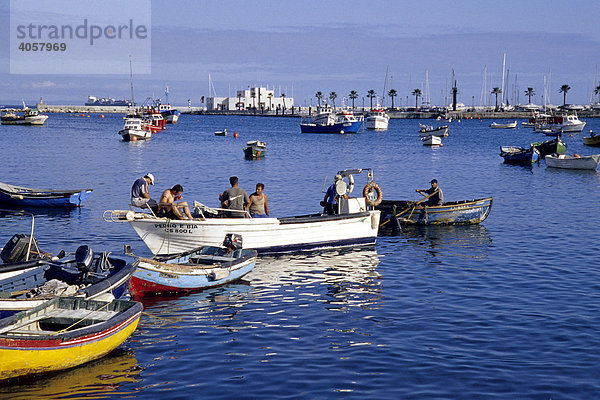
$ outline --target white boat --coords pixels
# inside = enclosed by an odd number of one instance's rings
[[[373,109],[366,118],[366,128],[372,130],[387,130],[388,128],[390,116],[385,113],[383,109]]]
[[[141,118],[133,117],[126,117],[124,127],[118,132],[122,137],[123,141],[129,142],[130,141],[138,141],[150,139],[152,132],[149,128],[147,130],[145,124]]]
[[[547,155],[545,158],[547,167],[561,168],[566,169],[576,169],[595,170],[600,162],[600,154],[595,155],[586,156],[556,155]]]
[[[437,136],[430,135],[430,136],[423,137],[421,138],[423,145],[432,146],[442,146],[442,141],[441,137]]]
[[[434,136],[443,137],[447,137],[449,129],[448,125],[439,126],[439,127],[428,126],[423,124],[419,124],[420,126],[419,135],[423,137]]]
[[[538,114],[531,118],[530,123],[533,119],[534,125],[534,131],[539,132],[544,132],[548,130],[566,132],[582,132],[587,122],[580,120],[575,112],[571,113],[565,113],[561,115],[556,115]]]
[[[506,124],[493,122],[490,125],[490,127],[496,129],[512,129],[516,128],[517,124],[517,121],[513,121],[515,122],[511,122],[505,123]]]
[[[214,134],[216,136],[227,136],[227,129],[225,129],[221,131],[215,131]]]
[[[26,108],[22,110],[23,114],[18,114],[14,112],[9,112],[5,114],[0,117],[0,123],[3,125],[43,125],[48,118],[48,115],[39,114],[38,109],[32,109]]]
[[[340,200],[337,214],[332,215],[316,214],[277,218],[214,218],[199,207],[195,207],[194,215],[207,217],[190,220],[173,220],[165,218],[158,218],[150,214],[124,210],[108,210],[103,214],[106,222],[129,222],[133,228],[153,254],[165,255],[187,251],[202,246],[219,246],[227,233],[234,233],[244,237],[244,248],[257,250],[260,254],[293,252],[332,247],[345,247],[375,244],[379,225],[380,211],[373,209],[381,200],[381,190],[372,180],[372,173],[369,169],[368,183],[362,191],[367,193],[368,198],[362,197],[343,198],[343,194],[349,195],[355,185],[353,175],[367,170],[357,169],[337,172],[348,179],[349,185],[343,180],[338,181],[336,188]],[[378,193],[376,200],[370,197],[371,188]]]

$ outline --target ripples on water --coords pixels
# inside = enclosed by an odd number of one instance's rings
[[[144,299],[146,312],[136,333],[116,352],[96,362],[61,373],[0,386],[0,396],[12,398],[329,398],[333,397],[426,399],[471,398],[596,398],[599,391],[598,377],[599,283],[595,238],[600,221],[596,206],[600,184],[598,172],[552,170],[542,164],[527,168],[504,165],[498,154],[500,145],[525,145],[545,138],[528,130],[496,131],[481,121],[452,122],[443,148],[433,149],[420,145],[415,121],[391,120],[390,131],[348,135],[300,135],[296,118],[182,117],[179,124],[143,143],[121,143],[116,133],[122,124],[121,116],[87,117],[52,115],[46,128],[4,127],[0,140],[5,151],[4,182],[36,187],[94,187],[93,199],[79,211],[36,211],[36,237],[46,251],[72,250],[81,243],[117,252],[128,242],[137,254],[150,255],[129,225],[103,222],[103,210],[127,207],[132,181],[150,170],[158,179],[151,191],[155,195],[178,182],[184,186],[184,198],[215,206],[218,193],[227,187],[227,176],[239,175],[242,188],[251,189],[258,180],[265,183],[271,209],[278,216],[319,211],[324,174],[331,178],[338,169],[371,166],[386,198],[416,200],[415,188],[426,188],[430,179],[437,177],[448,201],[493,196],[494,202],[489,218],[480,226],[407,228],[400,236],[379,238],[377,247],[261,258],[252,273],[236,284],[188,296]],[[28,219],[0,213],[2,243],[18,232],[28,232]],[[265,140],[270,150],[265,160],[245,161],[241,149],[246,140]],[[581,145],[581,134],[565,138],[571,153],[592,154],[595,150]],[[214,137],[213,130],[239,131],[240,139]],[[589,119],[588,127],[594,130],[598,123]]]

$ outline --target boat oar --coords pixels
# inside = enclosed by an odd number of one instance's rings
[[[421,200],[415,203],[398,213],[393,216],[396,217],[396,218],[405,213],[411,209],[413,209],[418,205],[432,196],[438,192],[437,190],[425,197]],[[380,224],[380,226],[384,226],[385,224],[391,220],[391,218]]]

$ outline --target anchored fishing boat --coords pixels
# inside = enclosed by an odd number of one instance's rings
[[[48,115],[39,114],[39,111],[36,109],[30,109],[26,107],[19,113],[12,111],[6,113],[0,117],[0,123],[3,125],[43,125],[48,118]]]
[[[0,203],[8,204],[12,206],[35,207],[80,207],[84,201],[88,199],[94,189],[80,189],[70,190],[48,189],[38,189],[18,186],[0,182]]]
[[[559,168],[566,169],[574,169],[595,170],[600,162],[600,154],[587,156],[571,155],[560,154],[562,155],[550,155],[546,156],[546,163],[547,167]]]
[[[502,146],[501,149],[500,154],[504,159],[504,163],[509,164],[531,165],[533,163],[539,161],[539,151],[533,146],[526,148],[515,146]]]
[[[565,154],[567,145],[557,136],[556,138],[546,141],[537,142],[531,143],[531,146],[536,148],[538,150],[540,159],[544,159],[548,154]]]
[[[73,253],[67,253],[61,259],[43,260],[35,260],[28,262],[0,266],[0,317],[5,317],[14,313],[35,307],[52,298],[71,295],[88,299],[111,298],[119,298],[125,293],[130,279],[139,261],[137,257],[126,255],[114,255],[108,252],[95,253],[86,245],[82,245]],[[3,273],[11,272],[8,277]],[[20,265],[21,269],[16,268]]]
[[[123,141],[127,142],[140,141],[150,139],[152,135],[152,130],[148,128],[147,124],[143,120],[142,118],[136,117],[127,117],[124,124],[123,128],[118,132],[122,137]]]
[[[86,300],[81,298],[65,297],[47,301],[34,308],[0,320],[0,380],[66,369],[97,359],[107,354],[123,343],[136,330],[143,307],[139,302],[116,300],[109,302]]]
[[[153,254],[173,254],[188,251],[201,246],[219,246],[225,234],[232,233],[242,235],[246,248],[257,250],[258,254],[301,251],[331,247],[341,247],[361,245],[371,245],[375,243],[379,224],[380,212],[372,208],[381,200],[381,190],[373,181],[371,169],[354,169],[337,172],[348,180],[348,184],[336,186],[339,199],[337,214],[327,215],[322,213],[276,218],[250,218],[214,218],[215,214],[206,211],[208,207],[194,207],[194,220],[173,220],[165,218],[159,218],[151,214],[135,212],[130,210],[108,210],[103,214],[106,222],[128,222]],[[364,188],[362,197],[349,197],[355,185],[353,175],[368,171],[367,183]],[[224,209],[215,209],[219,211],[231,211]]]
[[[370,130],[374,130],[378,131],[383,130],[387,130],[388,128],[390,116],[381,108],[376,108],[371,111],[368,115],[366,119],[366,128]]]
[[[170,293],[189,293],[219,286],[238,280],[253,270],[258,253],[254,250],[242,249],[242,239],[241,235],[227,234],[222,247],[206,246],[189,251],[168,256],[156,256],[150,259],[146,258],[140,258],[140,263],[130,282],[130,291],[136,296],[152,295]]]
[[[246,160],[247,159],[261,158],[265,156],[266,152],[266,143],[258,140],[248,141],[243,149]]]
[[[513,122],[503,123],[499,123],[493,122],[490,124],[490,128],[497,129],[512,129],[516,128],[517,124],[517,120]]]
[[[420,126],[419,135],[422,137],[434,136],[443,137],[447,137],[449,129],[448,125],[439,126],[439,127],[428,126],[423,124],[419,124]]]
[[[491,211],[492,203],[492,197],[478,199],[446,202],[439,206],[428,206],[420,202],[391,200],[383,200],[381,204],[375,208],[381,211],[381,222],[379,230],[379,235],[390,234],[394,234],[402,230],[402,225],[444,225],[467,224],[478,224],[485,220]]]
[[[323,113],[316,116],[312,122],[307,122],[301,121],[300,128],[301,126],[301,133],[331,133],[336,134],[353,133],[357,133],[363,123],[363,117],[355,115],[347,110],[337,114],[334,120],[332,113]]]

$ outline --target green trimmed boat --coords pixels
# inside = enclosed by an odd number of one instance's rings
[[[560,137],[557,136],[555,139],[544,141],[531,143],[531,146],[537,149],[541,158],[544,159],[546,155],[555,154],[565,154],[567,145],[562,141]]]

